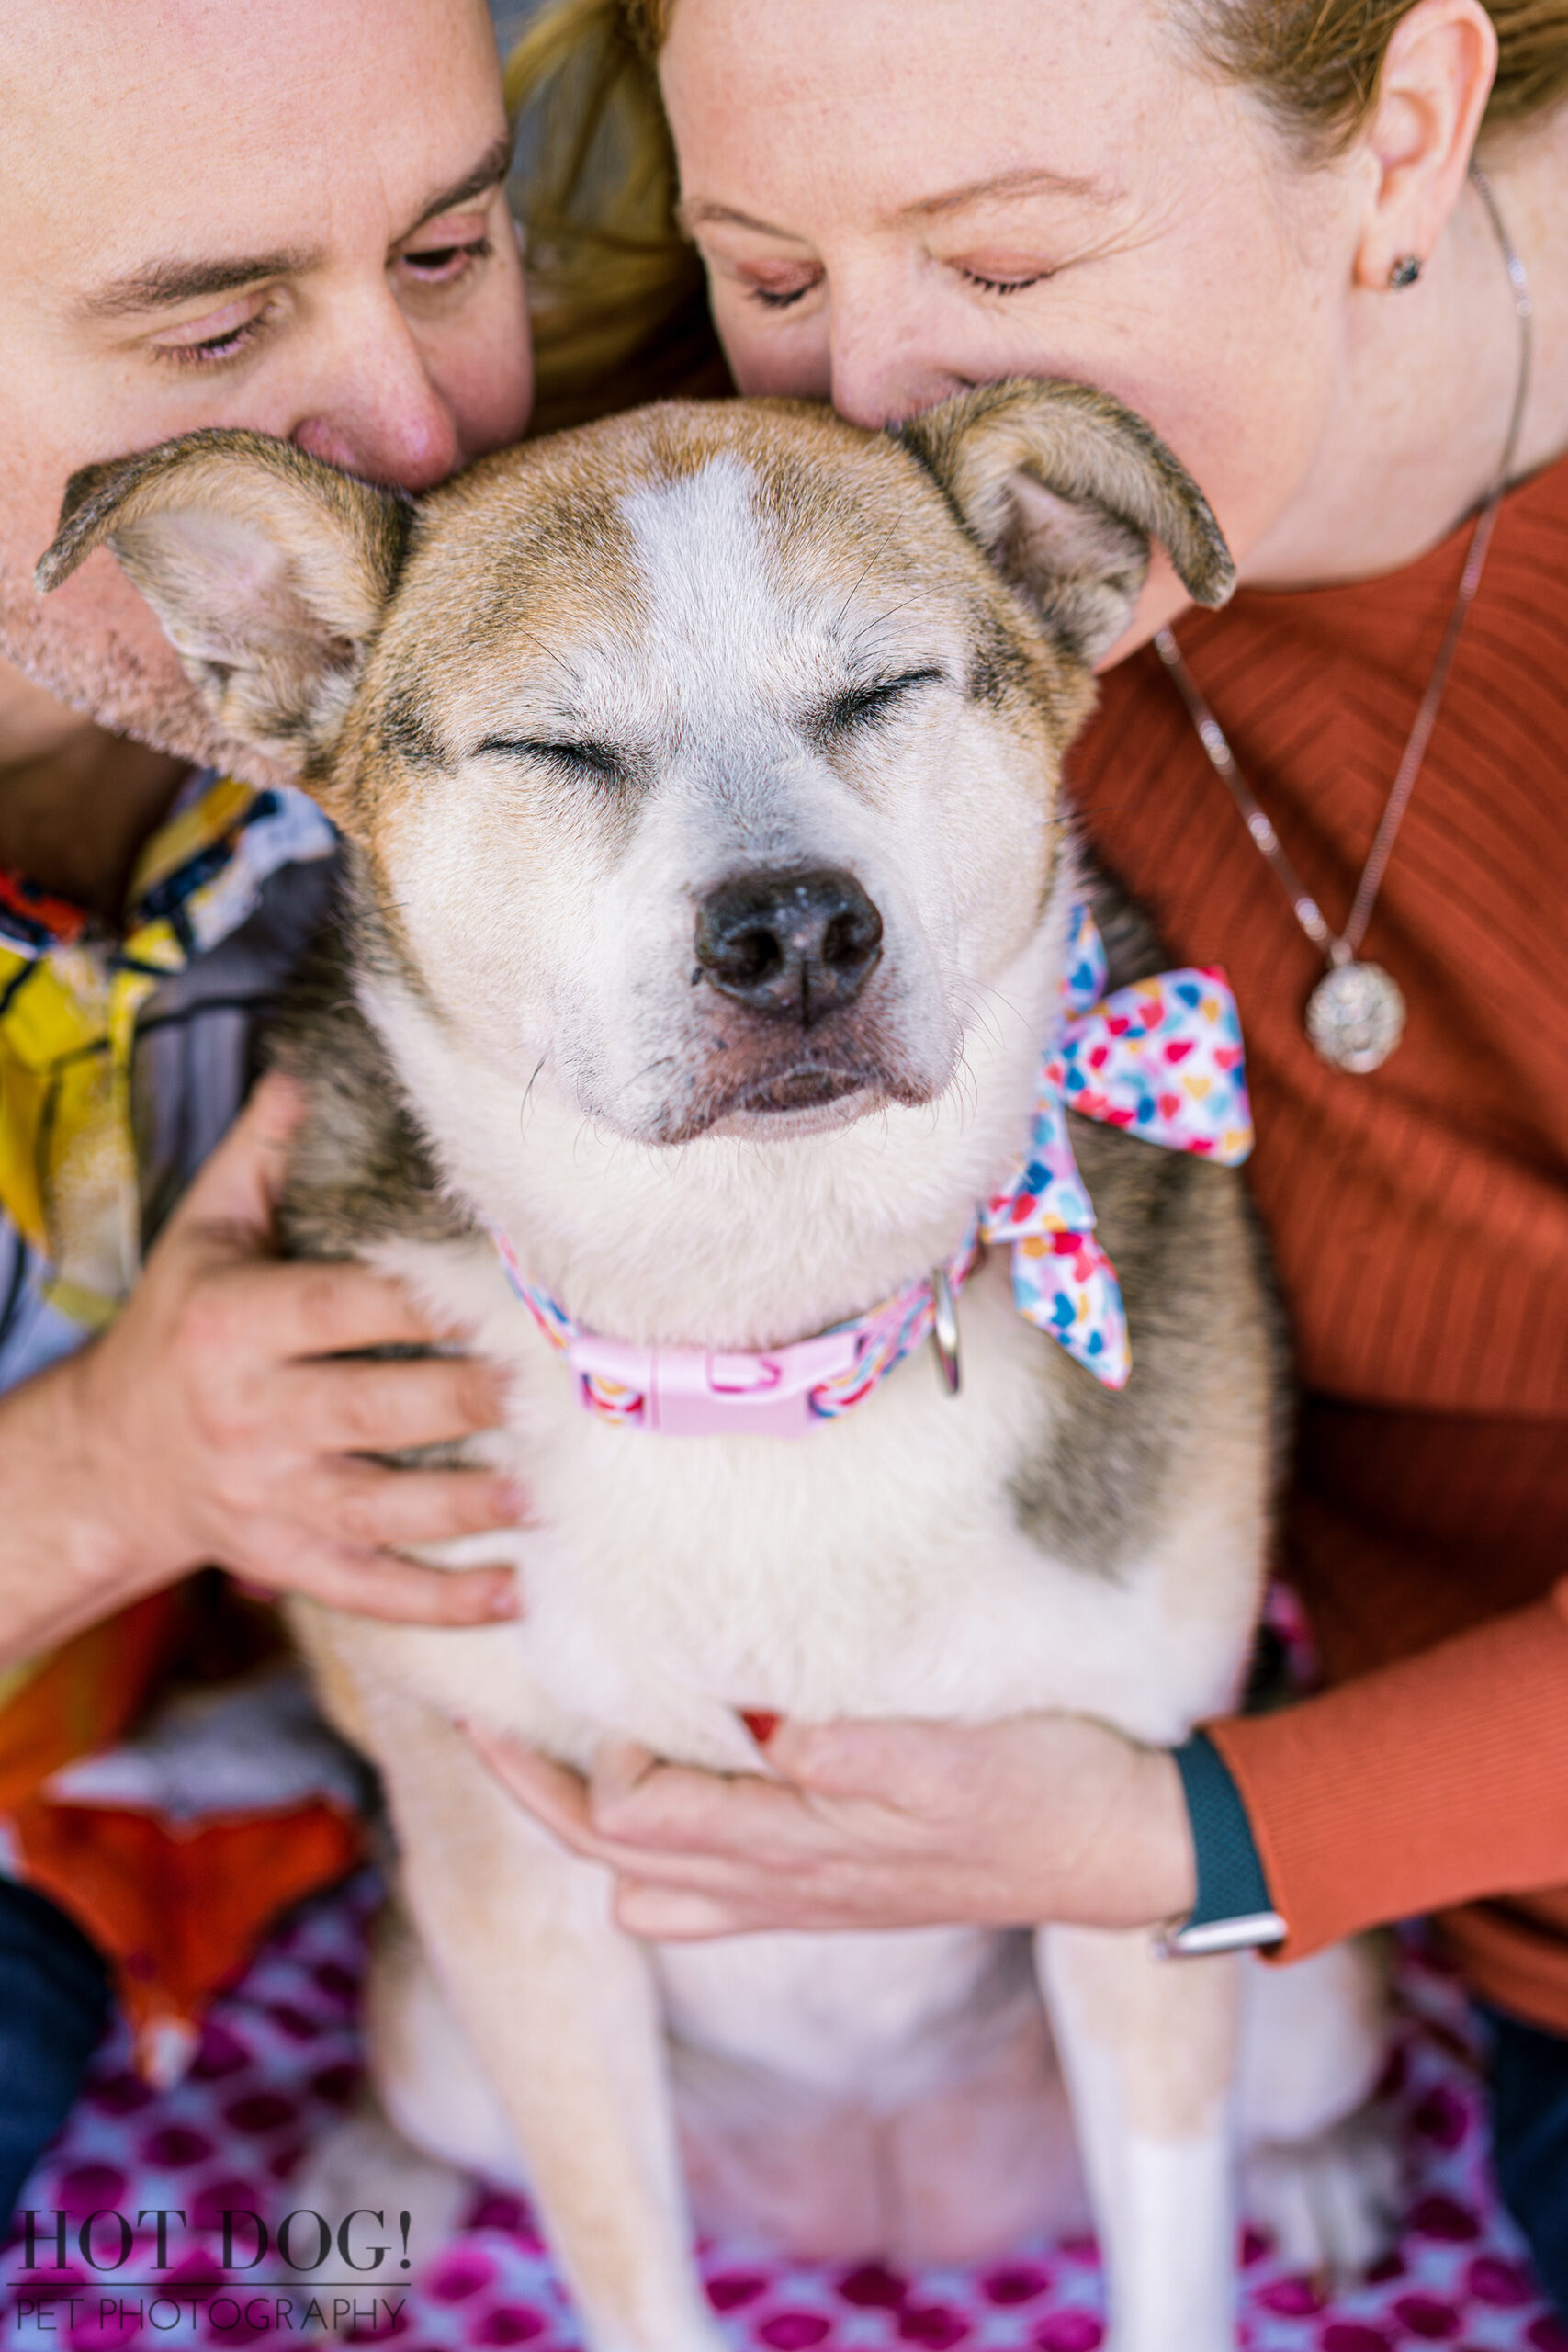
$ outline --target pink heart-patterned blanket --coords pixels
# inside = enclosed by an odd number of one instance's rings
[[[316,2332],[353,2342],[396,2338],[400,2352],[531,2345],[539,2352],[563,2352],[579,2342],[565,2293],[525,2209],[511,2196],[478,2193],[461,2234],[416,2281],[401,2267],[395,2215],[384,2236],[365,2223],[348,2247],[354,2263],[386,2246],[378,2265],[361,2276],[304,2221],[290,2233],[291,2267],[239,2268],[253,2249],[242,2228],[224,2272],[221,2212],[287,2212],[287,2186],[307,2148],[352,2096],[358,2065],[357,1997],[375,1882],[368,1873],[295,1914],[211,2015],[195,2069],[175,2089],[156,2097],[129,2071],[124,2035],[110,2034],[71,2123],[33,2177],[23,2202],[40,2215],[30,2250],[19,2225],[0,2254],[0,2344],[69,2352],[269,2344]],[[1400,2033],[1385,2087],[1409,2153],[1409,2196],[1398,2250],[1365,2285],[1328,2304],[1311,2281],[1285,2274],[1251,2233],[1244,2247],[1242,2342],[1252,2352],[1399,2352],[1430,2343],[1459,2352],[1568,2352],[1568,2331],[1544,2309],[1491,2179],[1473,2041],[1459,1990],[1410,1942],[1399,1966]],[[1102,2342],[1099,2269],[1091,2243],[1035,2245],[987,2270],[898,2276],[874,2267],[845,2273],[779,2265],[717,2244],[703,2250],[707,2292],[737,2352],[894,2352],[900,2346],[1090,2352]],[[158,2212],[165,2213],[164,2267],[158,2267]]]

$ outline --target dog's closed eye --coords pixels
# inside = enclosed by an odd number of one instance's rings
[[[823,742],[836,741],[855,731],[878,727],[908,695],[926,684],[942,682],[946,673],[935,665],[844,690],[825,705],[817,717],[813,730]]]
[[[579,778],[609,783],[624,783],[629,774],[630,763],[607,745],[594,741],[548,740],[494,736],[486,738],[475,747],[476,755],[497,754],[525,758],[553,766],[558,772]]]

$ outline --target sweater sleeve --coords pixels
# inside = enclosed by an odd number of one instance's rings
[[[1523,1894],[1568,1883],[1568,1578],[1543,1600],[1277,1713],[1214,1722],[1204,1726],[1239,1788],[1272,1898],[1290,1932],[1271,1956],[1287,1962],[1371,1925],[1494,1895]]]

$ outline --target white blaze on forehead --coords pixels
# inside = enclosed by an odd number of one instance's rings
[[[751,468],[725,453],[682,481],[635,492],[619,502],[643,579],[655,647],[667,646],[693,658],[694,667],[675,684],[711,682],[716,673],[742,673],[778,648],[788,624],[773,589],[755,504],[756,479]]]

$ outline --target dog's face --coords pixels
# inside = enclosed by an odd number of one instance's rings
[[[676,1144],[712,1131],[780,1135],[940,1095],[952,1080],[969,1028],[1036,938],[1051,895],[1060,755],[1091,701],[1089,662],[1123,627],[1156,532],[1206,602],[1229,593],[1229,561],[1201,493],[1135,419],[1080,388],[1021,386],[965,396],[894,437],[860,433],[820,411],[778,403],[678,404],[639,413],[491,459],[414,509],[257,435],[199,435],[82,480],[42,571],[51,582],[108,537],[232,735],[288,756],[359,848],[401,983],[520,1091],[540,1069],[593,1122],[646,1143]]]

